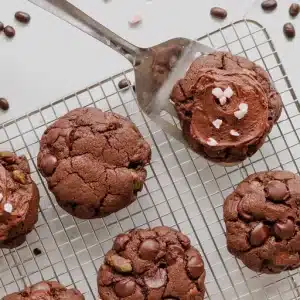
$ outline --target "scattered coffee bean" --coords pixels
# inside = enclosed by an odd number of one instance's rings
[[[134,92],[136,92],[136,88],[134,84],[132,87],[132,88]]]
[[[289,13],[292,17],[296,17],[299,13],[300,9],[300,5],[296,3],[295,3],[291,4],[291,5],[289,9]]]
[[[122,79],[118,84],[119,89],[123,89],[128,88],[131,84],[131,82],[127,79]]]
[[[29,23],[31,18],[29,14],[25,12],[19,11],[15,13],[15,19],[22,23],[27,24]]]
[[[224,9],[220,7],[213,7],[210,12],[211,16],[212,16],[219,19],[225,19],[227,16],[227,11]]]
[[[285,25],[284,23],[283,30],[286,37],[291,39],[295,37],[296,34],[295,29],[292,23],[286,23]]]
[[[36,256],[40,255],[42,252],[39,248],[35,248],[33,251],[33,254]]]
[[[277,1],[275,0],[264,0],[261,4],[262,9],[266,11],[273,11],[277,6]]]
[[[4,98],[0,98],[0,108],[3,110],[8,110],[9,109],[9,105],[8,101]]]
[[[4,27],[4,32],[7,37],[11,38],[15,36],[15,29],[11,26],[8,26]]]
[[[0,31],[3,31],[4,27],[4,25],[1,21],[0,23]]]

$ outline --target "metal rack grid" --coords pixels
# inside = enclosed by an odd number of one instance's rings
[[[41,196],[39,219],[34,231],[28,235],[26,243],[14,250],[0,250],[0,297],[22,289],[41,280],[57,280],[68,286],[75,286],[85,294],[86,299],[98,299],[96,279],[97,271],[103,260],[104,253],[110,249],[115,236],[134,227],[146,228],[161,225],[171,226],[180,230],[189,236],[192,242],[200,251],[204,259],[207,273],[206,280],[206,299],[260,299],[285,300],[300,299],[300,274],[297,270],[276,275],[264,275],[253,272],[227,252],[222,207],[223,200],[243,178],[256,171],[279,169],[291,170],[299,174],[300,160],[300,108],[293,90],[275,49],[266,30],[255,22],[243,20],[211,33],[199,39],[210,46],[244,56],[262,66],[268,71],[283,99],[285,107],[279,121],[274,127],[267,140],[259,152],[239,166],[225,168],[208,162],[165,134],[139,110],[132,87],[126,91],[120,91],[117,86],[118,81],[126,77],[133,82],[133,71],[129,70],[116,75],[14,120],[0,126],[0,150],[11,150],[27,156],[30,162],[33,178],[38,185]],[[39,140],[46,127],[68,111],[81,106],[94,106],[106,111],[110,110],[130,118],[137,126],[152,147],[153,158],[149,167],[146,184],[137,201],[121,211],[102,219],[94,220],[78,220],[69,215],[58,206],[52,194],[47,190],[45,182],[37,170],[36,159],[39,148]],[[33,252],[38,247],[43,253],[35,256]]]

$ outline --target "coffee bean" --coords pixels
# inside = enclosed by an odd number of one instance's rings
[[[300,8],[299,4],[295,3],[291,4],[291,5],[289,9],[289,13],[292,17],[296,17],[299,13]]]
[[[254,246],[259,246],[263,244],[269,236],[269,230],[268,226],[264,225],[263,223],[259,223],[252,231],[250,234],[250,244]]]
[[[4,98],[0,98],[0,107],[1,109],[6,111],[7,110],[9,109],[9,102]]]
[[[0,31],[3,31],[4,27],[4,25],[1,21],[0,23]]]
[[[227,11],[224,9],[220,7],[213,7],[210,12],[211,16],[212,16],[219,19],[225,19],[227,16]]]
[[[119,81],[118,85],[119,89],[124,89],[129,87],[130,84],[131,86],[131,82],[127,79],[123,79]]]
[[[33,254],[36,256],[41,254],[42,252],[40,249],[36,248],[33,250]]]
[[[270,11],[274,10],[277,6],[277,1],[275,0],[264,0],[261,5],[262,9],[266,11]]]
[[[29,14],[25,12],[19,11],[15,13],[15,19],[22,23],[27,24],[30,22],[31,18]]]
[[[295,29],[292,23],[286,23],[285,25],[284,23],[283,30],[283,31],[286,37],[291,39],[295,37],[296,34]]]
[[[289,219],[284,222],[282,221],[278,222],[274,225],[274,229],[275,235],[279,238],[283,240],[293,237],[295,230],[295,225],[293,221]]]
[[[15,29],[11,26],[8,26],[4,27],[4,32],[7,37],[11,38],[15,36]]]
[[[136,92],[136,88],[134,84],[132,87],[132,88],[134,92]]]

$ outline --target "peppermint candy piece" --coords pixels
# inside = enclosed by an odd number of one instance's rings
[[[219,99],[224,96],[224,94],[221,88],[214,88],[212,91],[212,93],[215,97]]]
[[[226,104],[227,103],[227,99],[224,95],[223,97],[219,98],[219,101],[222,106]]]
[[[232,129],[231,131],[230,129],[230,135],[238,137],[239,136],[241,135],[237,132],[237,131]]]
[[[218,142],[214,139],[210,137],[210,138],[207,139],[207,144],[210,146],[217,146],[218,144]]]
[[[131,20],[128,21],[130,22],[128,22],[130,26],[135,26],[142,22],[142,17],[140,15],[136,15],[134,16],[133,16]]]
[[[234,114],[237,119],[241,119],[245,117],[244,116],[248,113],[248,104],[244,103],[241,103],[239,106],[239,110],[234,112]]]
[[[215,128],[219,129],[222,124],[223,121],[221,119],[217,119],[212,122],[212,123]]]
[[[13,208],[12,204],[8,203],[4,204],[4,211],[6,211],[8,213],[12,213],[13,209]]]
[[[223,93],[226,98],[231,98],[233,96],[233,92],[231,88],[228,86],[224,91],[224,93]]]

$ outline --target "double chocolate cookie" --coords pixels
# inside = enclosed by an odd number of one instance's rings
[[[95,108],[80,108],[72,111],[60,118],[46,130],[41,140],[38,158],[38,167],[48,183],[48,187],[54,194],[59,205],[68,212],[76,217],[84,219],[99,218],[117,211],[127,206],[135,200],[138,192],[142,189],[146,176],[145,165],[150,162],[151,152],[149,144],[145,141],[137,128],[130,120],[111,112],[104,112]]]
[[[44,281],[34,285],[30,287],[26,287],[23,291],[16,293],[11,294],[4,297],[3,300],[85,300],[84,296],[76,289],[68,289],[62,285],[57,282],[50,281],[48,282]]]
[[[238,185],[237,189],[226,199],[224,206],[224,219],[227,231],[227,242],[228,250],[234,255],[242,260],[246,266],[255,271],[266,273],[278,273],[282,271],[294,269],[300,267],[300,177],[290,172],[284,171],[274,171],[272,172],[263,172],[251,175]]]
[[[30,170],[28,162],[25,156],[18,157],[13,152],[3,151],[0,154],[0,248],[14,248],[25,242],[26,236],[29,232],[31,232],[38,218],[39,196],[39,192],[36,185],[32,180],[30,176]]]
[[[281,114],[282,106],[281,96],[274,89],[266,72],[254,63],[245,58],[222,52],[217,52],[206,56],[202,56],[195,60],[187,72],[184,78],[178,81],[173,90],[171,98],[175,105],[181,123],[183,134],[193,150],[211,161],[226,165],[238,164],[255,153],[262,145],[266,137]]]
[[[179,300],[196,299],[200,300],[204,298],[205,288],[204,284],[205,276],[204,264],[198,251],[190,245],[190,241],[187,236],[173,229],[166,227],[158,227],[148,230],[143,229],[133,230],[126,234],[122,234],[117,237],[114,242],[113,249],[106,254],[105,259],[105,263],[101,267],[98,274],[98,287],[101,300],[111,300],[128,299],[132,300],[155,299],[175,299]]]

